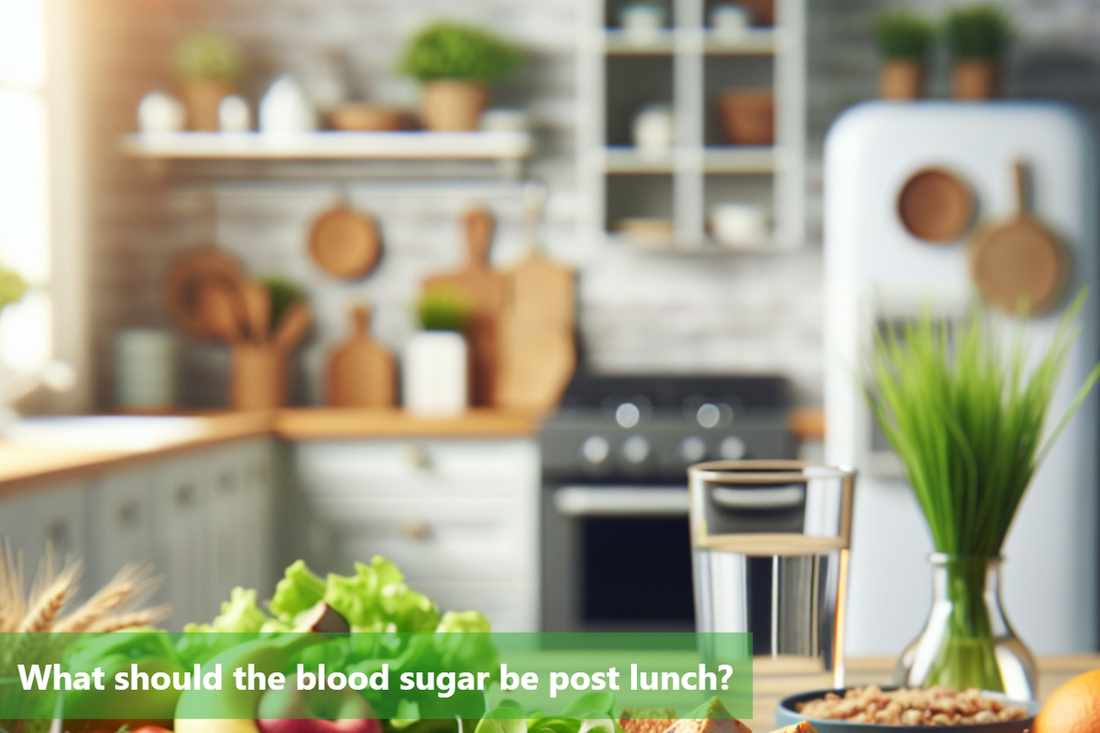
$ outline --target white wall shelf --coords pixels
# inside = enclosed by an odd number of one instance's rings
[[[752,28],[732,38],[706,26],[708,0],[670,0],[670,26],[641,39],[610,25],[627,0],[599,0],[586,4],[580,19],[578,78],[579,97],[578,173],[582,188],[581,230],[605,242],[623,240],[615,231],[617,221],[633,218],[667,217],[673,221],[675,234],[663,247],[658,243],[630,243],[660,252],[718,254],[752,251],[788,251],[805,243],[805,64],[806,0],[776,0],[776,26]],[[728,89],[772,89],[776,101],[775,146],[747,147],[728,145],[718,115],[718,97]],[[751,247],[725,248],[708,238],[708,221],[715,206],[726,201],[761,205],[773,226],[768,241]],[[632,118],[644,107],[656,104],[670,105],[675,115],[675,145],[666,152],[640,152],[631,145]]]
[[[528,133],[466,132],[443,133],[423,132],[320,132],[289,136],[275,136],[258,133],[220,133],[182,132],[178,133],[137,133],[124,136],[121,142],[122,152],[127,156],[157,164],[188,163],[330,165],[339,163],[386,164],[387,175],[400,175],[400,168],[424,170],[424,166],[438,163],[490,165],[497,176],[512,178],[521,176],[524,162],[534,153],[533,137]],[[462,173],[449,170],[447,175],[461,177]]]
[[[344,132],[318,132],[286,137],[252,133],[217,133],[183,132],[162,134],[137,133],[125,136],[122,145],[124,152],[133,157],[152,159],[285,160],[523,160],[533,153],[532,137],[526,133]]]

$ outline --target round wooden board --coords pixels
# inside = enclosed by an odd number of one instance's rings
[[[334,277],[351,280],[363,277],[372,271],[380,258],[381,248],[378,228],[373,218],[353,210],[346,206],[340,205],[324,213],[315,220],[311,229],[309,247],[312,258],[321,269]]]
[[[901,188],[897,201],[898,217],[906,231],[918,239],[937,244],[945,244],[956,240],[964,234],[970,225],[974,214],[974,199],[969,189],[959,176],[942,168],[930,167],[919,170],[910,177]]]
[[[986,232],[973,243],[971,253],[971,278],[988,301],[1005,311],[1015,313],[1023,306],[1030,315],[1041,314],[1054,306],[1063,291],[1069,270],[1066,251],[1049,232],[1029,217],[1023,216]]]
[[[189,335],[204,339],[212,337],[205,324],[199,307],[201,294],[208,285],[218,284],[233,292],[240,292],[244,279],[239,263],[233,256],[211,245],[203,245],[187,251],[180,255],[171,263],[165,280],[166,302],[170,314]]]

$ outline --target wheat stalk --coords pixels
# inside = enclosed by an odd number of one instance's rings
[[[9,541],[6,539],[0,547],[0,632],[14,632],[26,611],[26,599],[24,594],[25,578],[22,554],[12,552]]]
[[[143,562],[124,566],[111,581],[78,609],[55,624],[53,631],[63,633],[76,633],[90,630],[96,623],[114,613],[126,612],[136,610],[151,594],[155,586],[162,578],[152,576],[152,566]]]
[[[41,573],[39,577],[48,578],[49,582],[41,590],[33,591],[29,610],[25,615],[17,629],[18,633],[33,633],[50,631],[68,599],[75,589],[75,583],[80,571],[80,562],[65,565],[56,578],[51,578],[53,572]],[[52,554],[47,551],[47,559]]]
[[[170,616],[170,611],[169,607],[161,606],[123,614],[101,618],[89,626],[88,631],[98,633],[111,632],[151,625]]]

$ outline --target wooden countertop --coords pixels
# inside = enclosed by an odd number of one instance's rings
[[[325,408],[291,408],[277,411],[274,416],[274,431],[277,436],[289,441],[370,437],[434,437],[452,438],[475,437],[524,437],[536,435],[539,421],[531,415],[503,413],[490,410],[471,410],[457,418],[431,418],[417,417],[399,409],[356,410]]]
[[[753,694],[754,718],[747,722],[755,733],[770,731],[775,728],[774,710],[780,699],[800,692],[831,687],[831,675],[818,674],[799,659],[763,660],[756,659],[753,670]],[[1085,672],[1100,668],[1100,655],[1094,654],[1042,657],[1038,659],[1039,673],[1039,701],[1046,700],[1055,689],[1069,679]],[[883,658],[859,658],[846,660],[845,681],[846,686],[862,686],[872,684],[886,685],[891,683],[896,657]]]
[[[53,427],[37,429],[32,435],[0,441],[0,496],[36,484],[76,479],[107,469],[113,469],[231,440],[270,435],[291,441],[373,438],[475,438],[528,437],[537,434],[539,421],[535,416],[474,409],[454,418],[419,418],[399,409],[364,410],[319,408],[288,408],[274,411],[246,413],[221,412],[188,414],[185,429],[157,432],[156,425],[173,420],[180,429],[180,417],[150,417],[150,431],[138,431],[139,440],[104,440],[95,421],[119,422],[118,416],[62,418],[52,421],[63,440],[51,433]],[[791,432],[800,440],[820,439],[825,428],[821,410],[801,409],[791,413]]]

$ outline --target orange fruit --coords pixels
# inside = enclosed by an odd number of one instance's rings
[[[1100,733],[1100,670],[1095,670],[1072,679],[1061,686],[1050,696],[1035,720],[1032,733]]]

